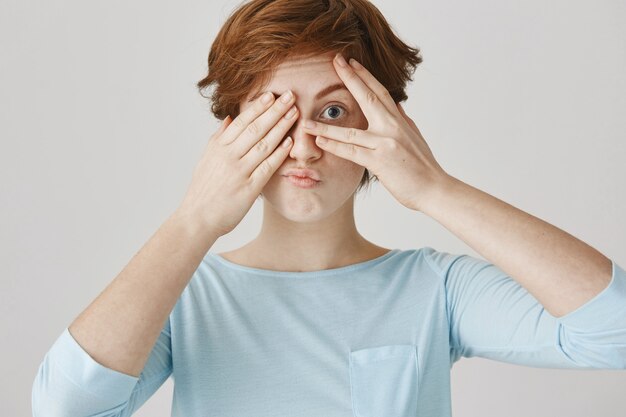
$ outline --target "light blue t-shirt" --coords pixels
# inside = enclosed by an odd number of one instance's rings
[[[235,264],[209,251],[194,273],[169,316],[139,378],[107,368],[91,358],[65,329],[44,357],[33,384],[32,401],[34,417],[131,416],[171,375],[174,381],[172,417],[451,417],[450,368],[461,357],[477,356],[531,367],[566,368],[626,369],[626,272],[612,260],[612,277],[609,286],[578,309],[558,319],[550,315],[531,294],[492,263],[466,255],[441,252],[429,247],[407,250],[395,249],[377,258],[345,267],[307,272],[270,271]]]

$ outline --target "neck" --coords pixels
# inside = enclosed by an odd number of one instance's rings
[[[366,240],[357,230],[353,212],[353,199],[348,199],[344,205],[331,214],[322,219],[305,222],[295,221],[286,218],[278,213],[264,199],[263,223],[259,235],[245,246],[246,251],[249,255],[254,257],[254,263],[261,265],[266,269],[286,271],[312,271],[339,267],[371,259],[383,254],[386,250]]]

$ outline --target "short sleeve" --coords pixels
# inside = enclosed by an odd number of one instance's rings
[[[40,365],[32,387],[32,403],[33,417],[46,416],[129,416],[145,403],[172,373],[170,320],[168,318],[139,377],[125,374],[104,366],[94,360],[77,342],[66,328],[48,351]]]
[[[573,368],[626,369],[626,272],[612,260],[612,277],[607,287],[579,308],[559,318],[552,316],[531,293],[493,264],[468,255],[442,252],[427,247],[425,256],[431,266],[441,277],[445,286],[447,310],[450,330],[451,365],[462,357],[479,357],[526,366],[546,368]]]

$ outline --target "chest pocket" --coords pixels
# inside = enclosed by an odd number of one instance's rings
[[[417,412],[418,378],[417,349],[416,345],[386,345],[377,347],[361,349],[349,353],[349,366],[351,397],[353,410],[355,417],[404,417],[415,416]]]

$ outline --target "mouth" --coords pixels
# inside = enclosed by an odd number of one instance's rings
[[[301,177],[293,175],[288,176],[284,176],[290,183],[301,188],[309,189],[317,187],[321,182],[310,178],[311,177]]]
[[[309,178],[316,181],[320,181],[321,179],[320,174],[317,170],[313,169],[305,168],[292,168],[280,173],[285,176],[293,176],[301,178]]]

